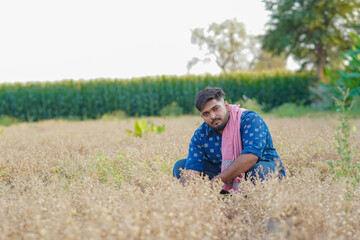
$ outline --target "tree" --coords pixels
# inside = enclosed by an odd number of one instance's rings
[[[254,61],[256,58],[257,52],[259,52],[260,46],[255,44],[253,36],[247,36],[245,29],[244,24],[239,22],[235,19],[227,20],[219,24],[215,23],[210,24],[205,33],[205,28],[197,28],[192,30],[191,42],[199,46],[201,50],[205,44],[207,51],[206,55],[214,57],[217,65],[220,67],[223,72],[232,72],[242,70],[248,70],[254,65]],[[187,67],[188,71],[197,63],[201,61],[209,61],[209,57],[203,60],[195,57],[189,61]]]
[[[324,76],[324,67],[331,64],[335,65],[341,62],[341,54],[352,46],[352,40],[349,36],[349,32],[352,31],[359,33],[359,20],[360,0],[263,0],[266,10],[271,11],[270,20],[267,24],[268,28],[263,38],[263,49],[270,52],[277,54],[285,53],[287,57],[291,53],[296,61],[297,59],[303,68],[309,66],[316,69],[318,79],[322,80]]]
[[[336,69],[326,68],[326,74],[329,80],[327,83],[319,83],[314,87],[309,88],[312,92],[313,101],[313,105],[321,109],[335,109],[334,97],[341,100],[344,96],[343,92],[349,90],[346,104],[348,104],[352,101],[360,101],[360,38],[357,34],[349,33],[350,37],[354,40],[354,44],[350,50],[345,52],[342,56],[346,63],[344,69],[340,70]]]
[[[198,63],[200,62],[207,63],[211,61],[211,59],[209,58],[200,59],[196,57],[193,57],[189,62],[188,60],[187,68],[187,72],[189,73],[192,67]]]
[[[265,51],[261,51],[260,55],[258,56],[257,61],[255,65],[253,70],[257,71],[258,70],[268,70],[272,69],[283,70],[286,68],[286,58],[283,54],[279,56],[273,56],[269,53]]]

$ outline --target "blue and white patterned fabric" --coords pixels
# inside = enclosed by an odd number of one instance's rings
[[[251,153],[259,157],[258,163],[265,162],[273,162],[276,166],[277,159],[282,168],[282,164],[280,158],[273,145],[272,139],[268,128],[264,120],[255,112],[251,111],[247,111],[242,114],[241,121],[240,131],[243,147],[242,154]],[[205,167],[210,164],[217,167],[220,174],[221,160],[222,162],[221,145],[222,135],[215,131],[204,122],[194,133],[189,145],[188,155],[185,166],[186,169],[196,170],[202,172],[206,172]]]

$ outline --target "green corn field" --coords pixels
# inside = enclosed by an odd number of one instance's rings
[[[52,83],[0,84],[0,117],[7,115],[26,121],[37,121],[43,119],[63,118],[76,117],[80,119],[94,119],[106,113],[110,113],[116,110],[123,110],[129,116],[157,116],[162,108],[175,101],[178,105],[184,109],[184,113],[191,113],[196,92],[208,86],[219,86],[226,92],[226,99],[233,103],[238,100],[244,95],[249,98],[254,98],[268,110],[287,102],[309,102],[309,87],[317,80],[314,75],[302,73],[278,72],[270,73],[243,73],[215,75],[207,75],[197,76],[193,75],[181,76],[162,76],[137,78],[129,80],[117,79],[98,79],[87,81],[66,80]]]

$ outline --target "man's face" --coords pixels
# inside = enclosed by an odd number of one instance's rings
[[[215,99],[208,101],[203,107],[201,111],[201,115],[207,125],[208,125],[213,129],[221,133],[225,127],[229,119],[229,102],[225,101],[222,99],[218,101]]]

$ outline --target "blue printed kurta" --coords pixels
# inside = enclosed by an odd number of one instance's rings
[[[280,163],[280,166],[282,166],[280,158],[273,145],[272,139],[268,128],[264,120],[255,112],[251,111],[247,111],[242,114],[241,119],[240,133],[243,147],[242,154],[251,153],[259,157],[258,162],[261,161],[273,162],[279,159]],[[218,166],[219,172],[220,174],[221,160],[222,162],[221,145],[222,135],[215,131],[204,122],[194,133],[189,145],[188,155],[185,167],[187,169],[196,170],[202,172],[204,171],[204,166],[208,163]]]

